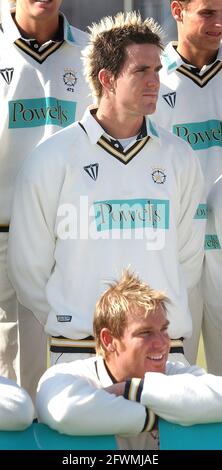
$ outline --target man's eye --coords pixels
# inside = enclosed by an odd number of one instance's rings
[[[161,328],[161,332],[167,334],[168,334],[168,327],[166,327],[162,329]]]
[[[201,16],[213,16],[214,13],[211,11],[203,11],[205,12],[201,12]]]

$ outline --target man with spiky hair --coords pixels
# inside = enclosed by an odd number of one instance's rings
[[[104,280],[110,280],[119,275],[124,266],[132,265],[148,283],[161,290],[166,290],[171,301],[168,311],[173,352],[183,353],[182,338],[191,334],[191,320],[187,305],[186,282],[192,284],[196,279],[202,259],[202,252],[199,241],[192,229],[193,217],[202,192],[202,177],[199,165],[188,145],[170,133],[154,125],[149,117],[155,110],[159,87],[160,54],[162,47],[159,29],[151,18],[143,21],[139,14],[132,12],[126,15],[119,13],[113,18],[109,17],[92,26],[89,44],[84,51],[85,74],[97,103],[91,108],[87,109],[81,121],[76,123],[41,144],[27,161],[18,180],[13,212],[9,253],[9,264],[10,276],[19,298],[40,320],[44,319],[45,330],[51,338],[51,363],[72,360],[80,354],[94,353],[94,341],[92,335],[92,313],[96,300],[104,289]]]
[[[201,229],[208,216],[208,209],[206,200],[214,183],[222,173],[222,157],[221,153],[222,131],[221,125],[222,113],[222,96],[221,92],[222,74],[222,0],[171,0],[171,12],[177,24],[178,34],[178,41],[169,43],[163,56],[163,66],[160,76],[161,86],[154,120],[159,124],[189,143],[199,159],[205,179],[205,193],[196,213],[196,230]],[[207,292],[203,292],[201,280],[189,293],[189,303],[191,310],[193,322],[193,336],[185,344],[186,355],[191,363],[196,362],[200,334],[202,330],[208,370],[222,375],[222,363],[219,359],[222,353],[221,323],[218,322],[218,316],[212,305],[211,313],[203,306],[203,295],[207,298]],[[211,257],[217,256],[217,251],[222,249],[217,240],[216,233],[207,231],[205,241],[206,263]],[[215,271],[214,283],[216,286],[222,273]],[[211,367],[214,362],[216,367]],[[212,337],[214,346],[212,349]]]
[[[158,436],[155,414],[173,422],[189,425],[197,423],[217,422],[222,420],[222,378],[206,374],[205,371],[195,366],[185,366],[180,363],[167,362],[170,343],[168,332],[169,323],[166,316],[167,299],[164,293],[152,289],[127,269],[122,275],[118,282],[113,283],[97,302],[94,315],[94,332],[97,357],[76,361],[66,364],[58,364],[48,369],[39,382],[37,396],[37,407],[39,420],[60,432],[73,435],[117,434],[118,446],[122,449],[153,449],[158,447]]]
[[[15,292],[8,278],[7,267],[7,245],[13,195],[16,176],[24,161],[40,141],[80,118],[88,102],[88,89],[82,73],[81,48],[87,44],[87,34],[71,26],[63,14],[59,10],[63,0],[18,0],[12,3],[5,0],[2,4],[0,34],[0,106],[1,110],[0,133],[1,150],[0,155],[0,374],[15,379],[26,388],[34,399],[37,382],[46,367],[46,337],[43,330],[33,314],[18,303]],[[10,3],[16,4],[10,8]]]

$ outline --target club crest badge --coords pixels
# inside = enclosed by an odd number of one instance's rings
[[[74,70],[70,68],[66,68],[65,71],[65,73],[63,75],[63,81],[67,88],[67,91],[72,92],[74,92],[74,90],[77,80],[76,74]]]
[[[166,180],[166,173],[164,169],[160,168],[154,168],[152,171],[151,176],[152,174],[152,178],[154,182],[154,183],[159,184],[164,184]]]

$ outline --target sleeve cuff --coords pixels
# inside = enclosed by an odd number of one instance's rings
[[[143,389],[144,381],[144,379],[134,378],[126,381],[124,393],[124,398],[128,400],[139,402],[141,402],[141,397]],[[146,416],[143,428],[140,432],[149,432],[155,428],[156,428],[157,422],[157,417],[153,411],[145,407]]]
[[[141,396],[143,389],[144,379],[134,378],[126,381],[124,393],[124,398],[129,400],[134,401],[140,402],[141,400]]]
[[[155,429],[157,429],[158,418],[153,411],[147,408],[145,408],[146,412],[146,416],[144,426],[142,430],[142,432],[149,432]]]

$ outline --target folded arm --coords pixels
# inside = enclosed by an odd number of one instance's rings
[[[0,431],[14,431],[23,430],[32,424],[34,416],[34,408],[31,399],[27,393],[14,382],[10,380],[0,376]]]

